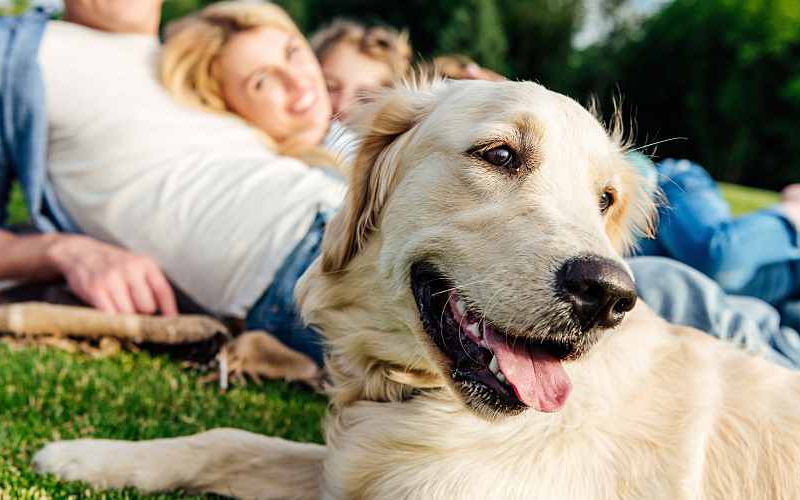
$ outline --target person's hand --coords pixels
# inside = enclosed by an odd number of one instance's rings
[[[153,314],[159,311],[165,315],[177,315],[175,295],[165,276],[157,264],[149,257],[138,255],[122,249],[84,236],[74,235],[67,235],[57,238],[47,250],[47,257],[65,278],[70,289],[81,299],[95,308],[112,313],[127,313]]]

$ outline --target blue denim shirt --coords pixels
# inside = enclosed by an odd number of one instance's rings
[[[24,194],[31,221],[40,231],[47,232],[57,231],[78,232],[78,228],[58,202],[46,172],[47,124],[44,85],[37,55],[46,24],[50,17],[50,12],[44,9],[33,9],[18,17],[0,17],[0,226],[6,225],[11,184],[14,179],[19,181]]]

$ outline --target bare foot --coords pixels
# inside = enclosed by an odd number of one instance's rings
[[[787,185],[781,192],[781,198],[782,202],[791,202],[800,203],[800,183]]]

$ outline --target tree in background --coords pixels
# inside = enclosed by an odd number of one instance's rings
[[[794,163],[800,156],[800,142],[795,138],[800,112],[800,11],[795,0],[676,0],[637,29],[615,33],[606,43],[574,55],[571,62],[576,77],[571,86],[583,96],[593,91],[607,100],[618,91],[634,106],[640,132],[652,140],[680,136],[689,140],[663,144],[659,150],[660,155],[687,157],[699,161],[721,180],[774,189],[800,180],[800,167]]]
[[[494,0],[467,0],[452,11],[450,21],[441,29],[437,46],[437,53],[458,53],[466,55],[485,66],[501,73],[507,73],[509,69],[507,61],[508,54],[507,37]]]
[[[165,0],[162,7],[162,27],[174,20],[185,16],[193,12],[202,8],[211,3],[214,3],[214,0]]]
[[[566,62],[572,50],[572,40],[580,28],[584,17],[583,0],[529,0],[524,2],[515,0],[500,0],[499,4],[504,26],[508,37],[510,77],[522,79],[531,79],[564,91],[570,90],[566,87],[568,69]]]

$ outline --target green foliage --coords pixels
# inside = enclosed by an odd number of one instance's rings
[[[659,151],[662,155],[689,157],[705,165],[716,178],[738,183],[775,189],[800,179],[800,168],[794,163],[800,154],[800,144],[794,136],[800,110],[800,11],[795,0],[676,0],[636,30],[620,31],[605,44],[575,55],[571,60],[577,76],[572,85],[582,96],[594,91],[607,101],[618,90],[634,109],[640,132],[650,139],[686,136],[689,140],[662,145]]]
[[[494,0],[468,0],[453,10],[450,22],[441,29],[438,47],[438,51],[442,53],[457,53],[464,54],[492,69],[504,73],[508,71],[506,60],[508,50],[505,32]]]
[[[162,28],[174,20],[183,17],[204,7],[214,2],[216,0],[165,0],[162,9],[162,18],[161,22]]]
[[[733,215],[740,215],[755,211],[778,203],[780,198],[777,192],[751,188],[733,184],[723,183],[719,183],[720,189],[726,201],[730,204]]]
[[[0,16],[18,15],[24,12],[30,8],[30,0],[11,0],[10,5],[0,7]]]
[[[566,61],[572,49],[572,39],[580,27],[584,16],[582,0],[531,0],[524,2],[516,0],[500,0],[499,5],[508,38],[510,77],[538,81],[549,86],[565,90],[563,83],[565,79]]]
[[[15,183],[12,186],[10,201],[8,208],[9,211],[8,216],[8,225],[15,225],[22,224],[28,221],[28,214],[23,195],[21,190],[19,184]]]

